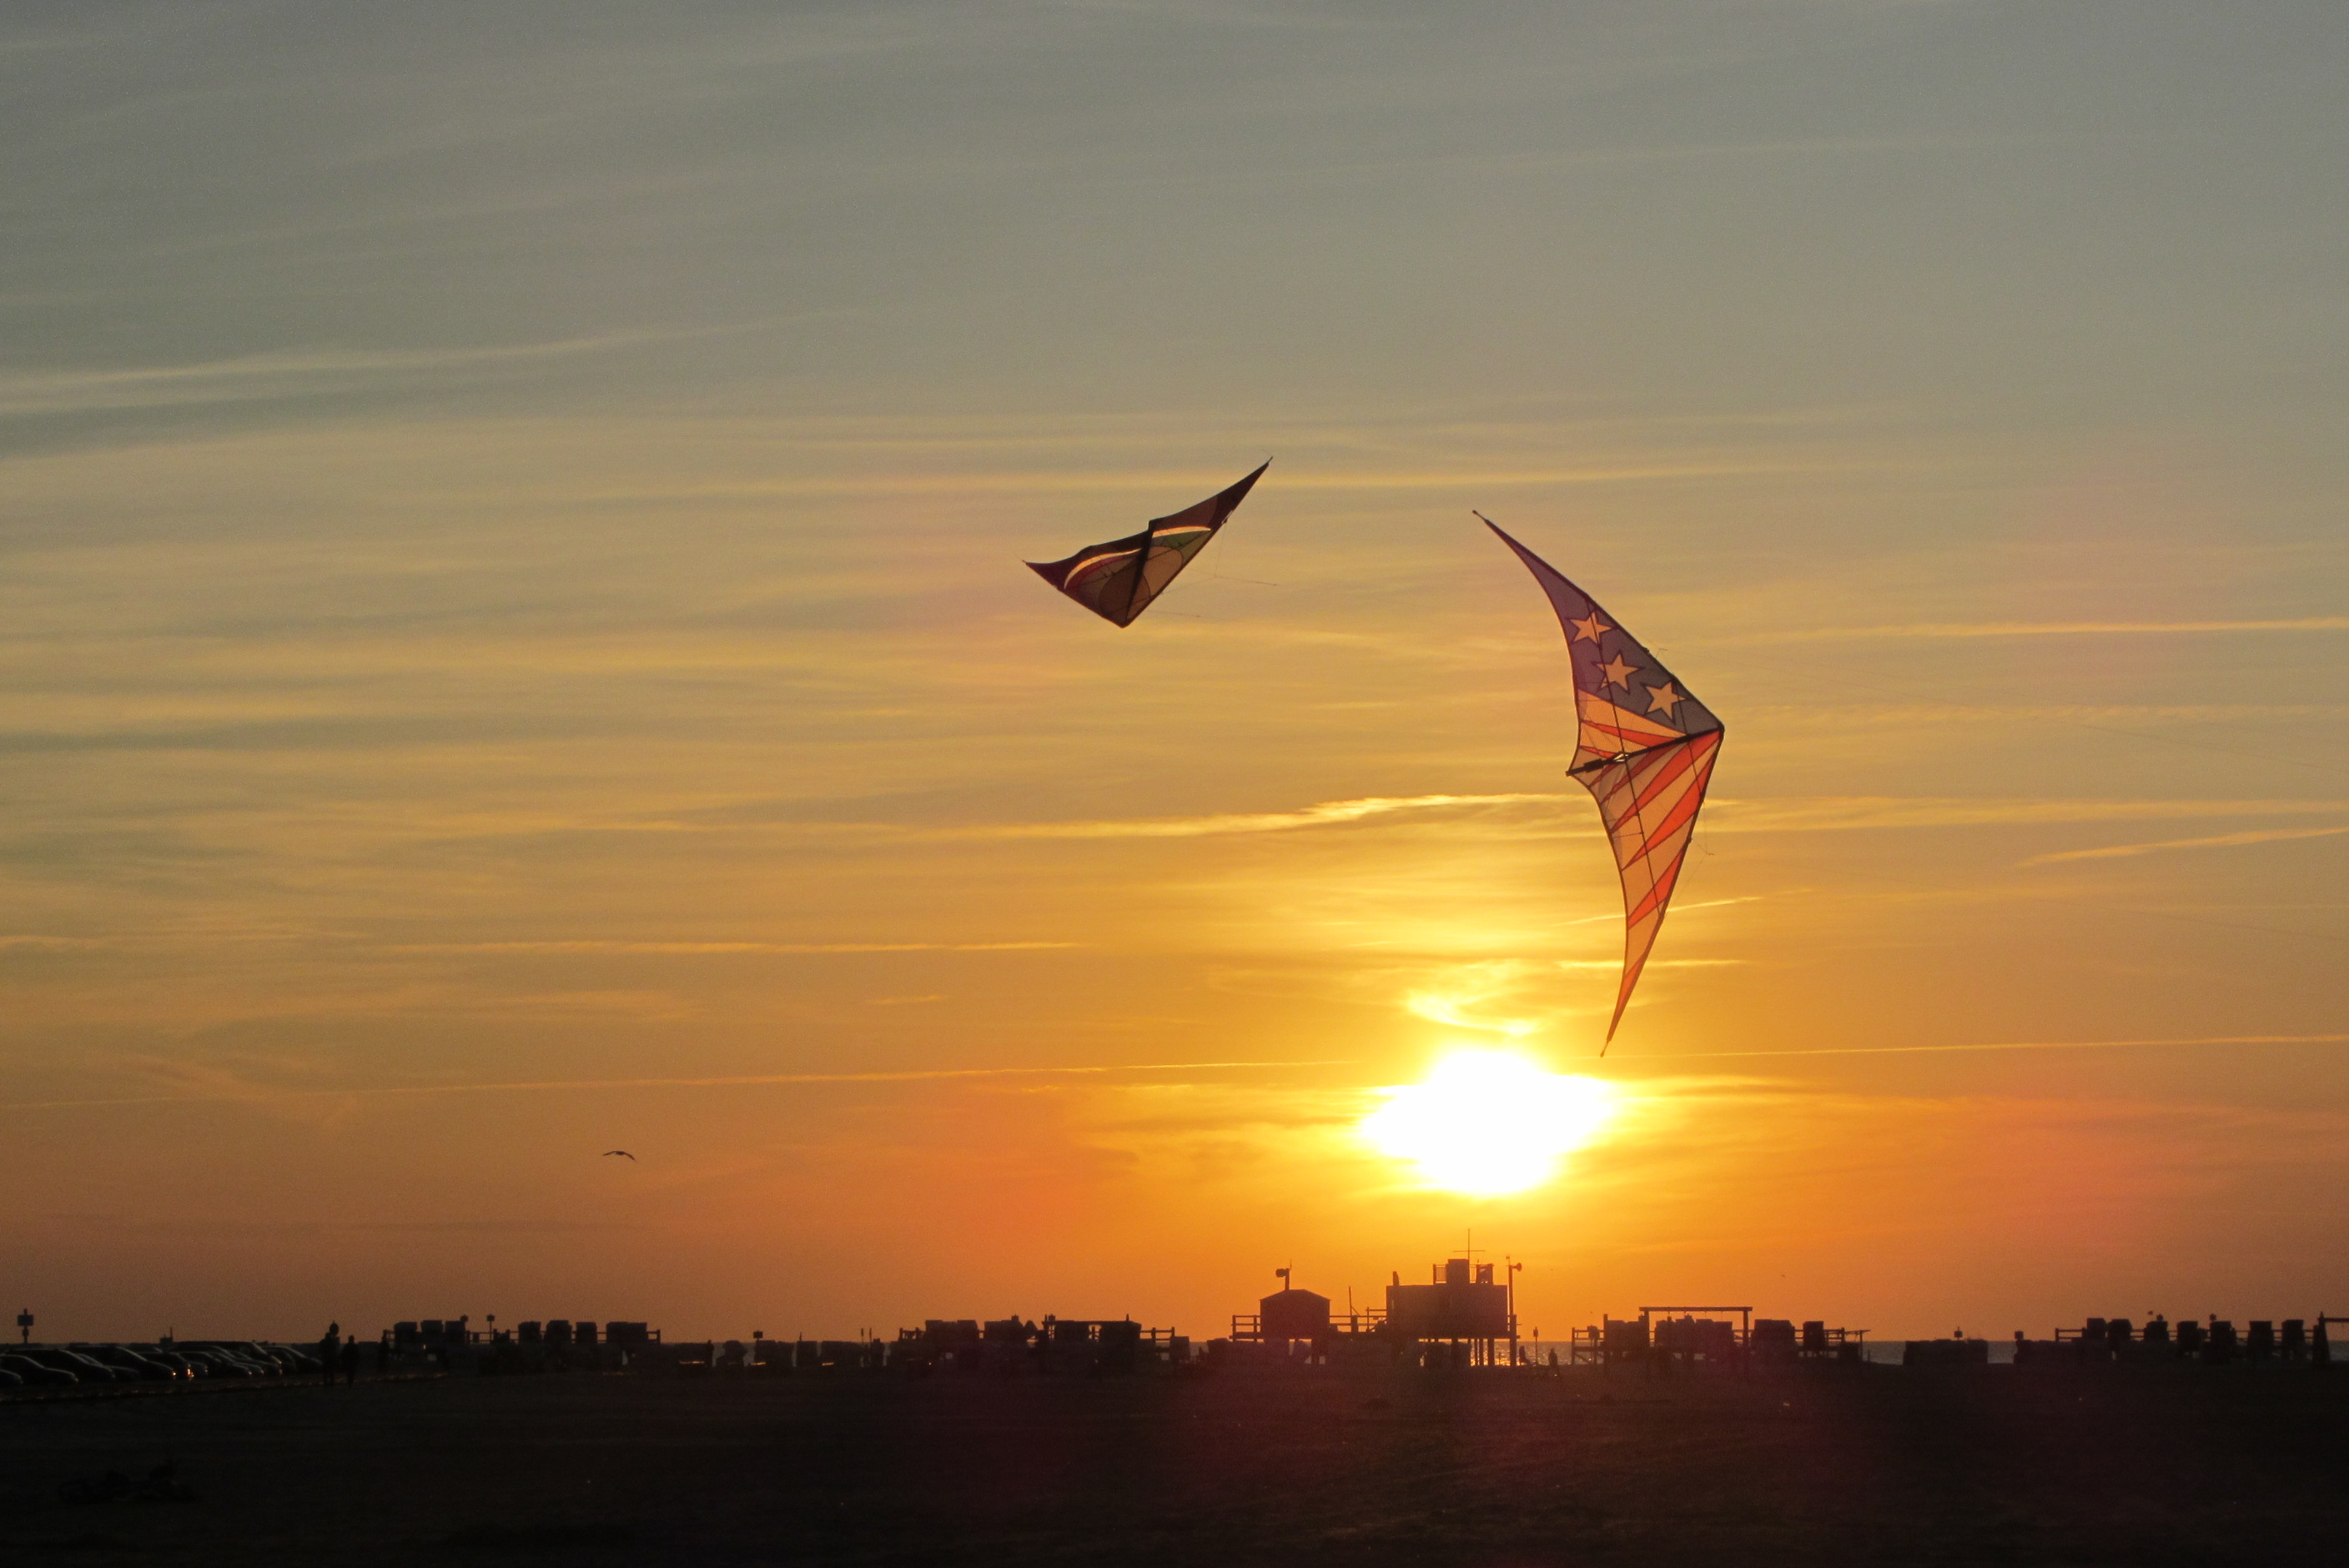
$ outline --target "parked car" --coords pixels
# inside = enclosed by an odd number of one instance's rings
[[[0,1354],[0,1369],[5,1369],[17,1376],[27,1385],[45,1386],[72,1386],[81,1381],[72,1371],[50,1366],[26,1355],[12,1352]]]
[[[219,1377],[249,1378],[260,1376],[259,1372],[227,1354],[206,1347],[187,1347],[178,1352],[201,1363],[210,1376]]]
[[[74,1351],[117,1368],[129,1371],[142,1381],[171,1382],[179,1376],[174,1369],[120,1345],[75,1345]]]
[[[109,1367],[88,1357],[60,1347],[33,1347],[23,1353],[47,1365],[71,1372],[83,1382],[98,1383],[137,1380],[135,1373]]]
[[[152,1358],[172,1367],[184,1377],[193,1378],[205,1376],[207,1369],[203,1364],[191,1357],[173,1351],[158,1350],[150,1354]]]
[[[190,1374],[166,1353],[155,1348],[141,1346],[119,1346],[125,1354],[135,1357],[147,1366],[158,1368],[174,1380],[184,1380]]]
[[[26,1380],[15,1371],[0,1367],[0,1388],[23,1387]]]
[[[284,1346],[249,1342],[240,1342],[231,1346],[233,1350],[245,1359],[262,1367],[274,1375],[290,1375],[302,1370],[299,1357]]]
[[[257,1347],[244,1342],[206,1342],[201,1348],[216,1357],[221,1357],[247,1369],[247,1375],[256,1377],[273,1377],[284,1375],[285,1369],[272,1359],[261,1355]]]

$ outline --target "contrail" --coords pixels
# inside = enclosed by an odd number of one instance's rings
[[[238,1104],[285,1099],[448,1095],[471,1093],[674,1088],[700,1088],[901,1082],[1016,1077],[1067,1077],[1207,1069],[1265,1069],[1354,1065],[1354,1058],[1282,1061],[1219,1061],[1102,1066],[1024,1067],[843,1073],[783,1074],[693,1078],[657,1078],[349,1087],[326,1088],[255,1088],[244,1092],[168,1095],[24,1102],[0,1102],[0,1111],[208,1103]]]

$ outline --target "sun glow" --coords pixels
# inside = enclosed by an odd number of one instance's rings
[[[1414,1163],[1429,1185],[1469,1194],[1497,1195],[1526,1191],[1554,1179],[1564,1156],[1588,1142],[1615,1116],[1618,1107],[1615,1087],[1600,1079],[1548,1073],[1533,1060],[1504,1051],[1462,1050],[1442,1058],[1421,1084],[1382,1089],[1388,1101],[1361,1119],[1357,1131],[1381,1153]]]

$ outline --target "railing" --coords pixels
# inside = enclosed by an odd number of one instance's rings
[[[1332,1335],[1356,1336],[1379,1332],[1385,1323],[1386,1315],[1384,1309],[1368,1309],[1363,1311],[1332,1315],[1330,1321],[1330,1330]],[[1233,1314],[1229,1336],[1236,1340],[1259,1340],[1263,1335],[1261,1313]]]

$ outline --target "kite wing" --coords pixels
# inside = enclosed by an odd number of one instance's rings
[[[1626,913],[1626,950],[1619,996],[1607,1035],[1610,1042],[1661,929],[1719,750],[1724,727],[1662,665],[1575,584],[1479,513],[1533,573],[1558,614],[1568,645],[1578,719],[1578,744],[1570,772],[1596,799],[1620,872]]]
[[[1063,593],[1120,627],[1130,625],[1206,544],[1245,498],[1269,461],[1226,490],[1182,511],[1154,521],[1141,532],[1083,549],[1061,561],[1047,563],[1027,562],[1032,570]]]

